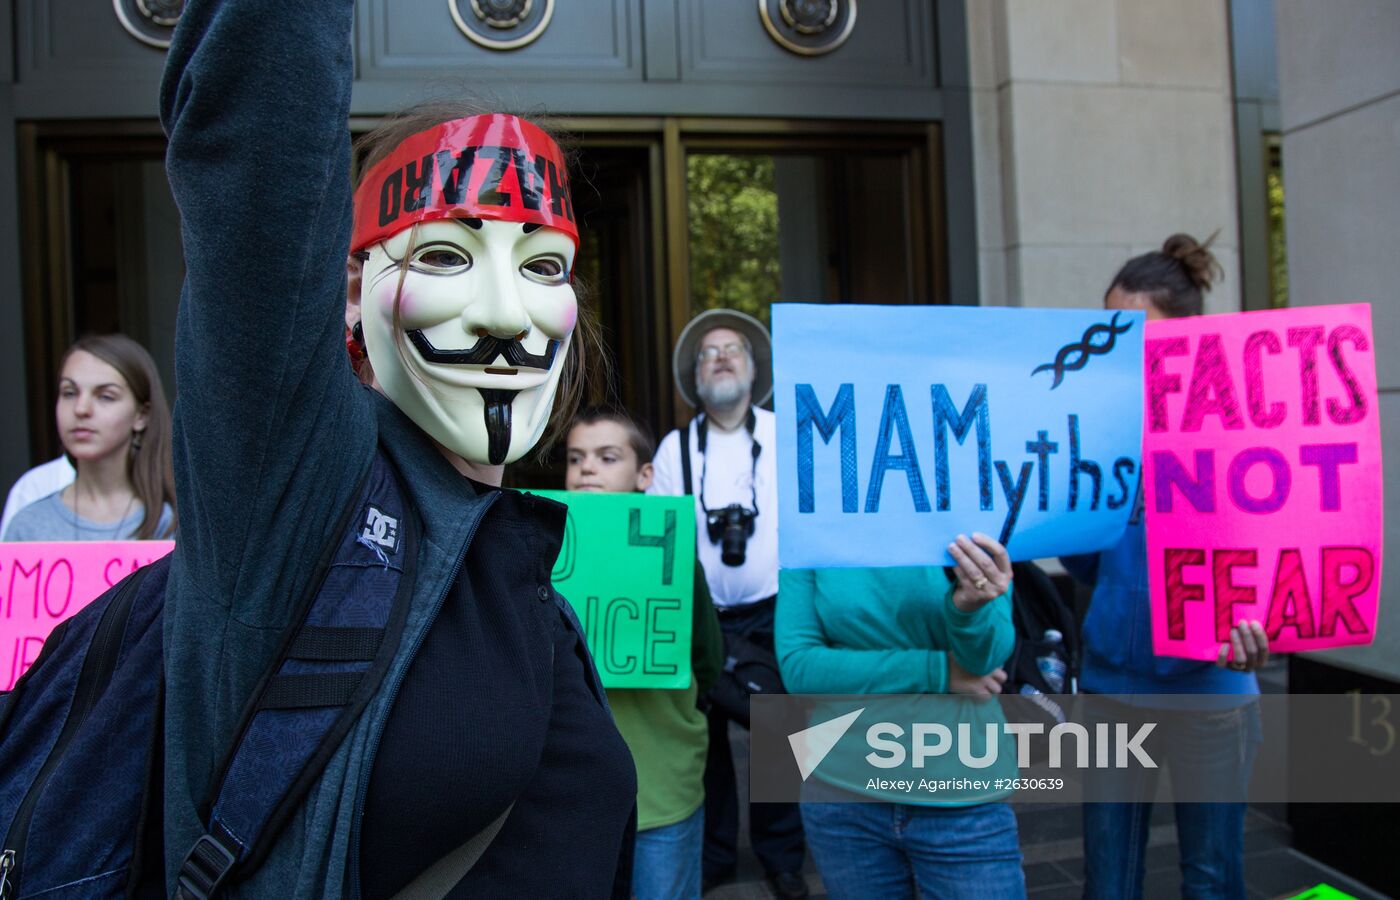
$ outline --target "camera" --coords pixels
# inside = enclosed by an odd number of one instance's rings
[[[757,512],[736,503],[718,510],[708,511],[707,528],[710,541],[721,545],[721,559],[725,565],[736,567],[745,563],[747,539],[754,534]]]

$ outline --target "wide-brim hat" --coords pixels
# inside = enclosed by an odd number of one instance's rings
[[[760,406],[770,398],[773,386],[771,337],[766,327],[754,317],[739,311],[727,309],[710,309],[699,314],[686,325],[680,335],[673,352],[673,374],[681,396],[693,408],[699,408],[700,402],[696,388],[695,373],[699,345],[705,335],[716,328],[727,328],[744,336],[752,347],[754,374],[751,402]]]

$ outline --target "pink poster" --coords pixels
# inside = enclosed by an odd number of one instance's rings
[[[134,570],[172,552],[173,541],[115,541],[111,542],[60,542],[0,543],[0,691],[9,690],[40,654],[44,640],[58,623],[70,617]]]
[[[1214,660],[1231,626],[1246,618],[1263,622],[1272,650],[1283,652],[1370,643],[1374,638],[1381,581],[1383,527],[1382,454],[1370,306],[1358,303],[1148,322],[1145,352],[1144,494],[1155,652],[1161,655]]]

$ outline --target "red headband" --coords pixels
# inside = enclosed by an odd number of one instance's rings
[[[451,218],[476,218],[530,223],[557,228],[569,234],[577,249],[579,241],[563,155],[558,145],[538,127],[513,115],[491,114],[452,120],[408,137],[391,154],[367,172],[355,194],[351,253],[363,250],[419,222]]]

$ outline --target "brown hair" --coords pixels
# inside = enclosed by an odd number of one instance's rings
[[[629,445],[635,452],[639,466],[651,462],[655,452],[655,442],[650,430],[635,419],[623,408],[612,405],[594,405],[583,409],[574,416],[568,427],[568,432],[578,425],[589,425],[601,422],[611,422],[619,425],[626,431]]]
[[[145,408],[147,424],[138,441],[134,441],[127,461],[127,475],[134,493],[144,507],[144,517],[134,536],[138,540],[168,538],[176,534],[177,520],[172,460],[171,415],[160,378],[150,354],[138,342],[123,334],[84,336],[67,349],[59,365],[60,374],[73,353],[81,351],[91,354],[116,369],[127,384],[139,408]],[[164,507],[168,503],[173,513],[165,533],[156,534]]]
[[[601,328],[592,305],[592,290],[582,279],[574,276],[571,283],[578,305],[578,315],[569,350],[565,357],[549,423],[535,450],[538,459],[544,459],[550,449],[567,430],[574,415],[588,391],[589,382],[604,383],[610,366]],[[412,106],[388,117],[378,126],[355,141],[355,158],[360,160],[356,174],[356,182],[407,138],[442,123],[489,112],[478,105],[467,101],[433,100]],[[574,158],[557,132],[538,120],[529,119],[565,149],[565,157],[571,164]],[[410,259],[407,253],[401,262],[400,288]],[[397,294],[394,316],[396,327],[399,315]]]
[[[1123,266],[1110,284],[1106,294],[1119,287],[1126,293],[1144,293],[1162,313],[1171,318],[1200,315],[1204,308],[1203,294],[1223,277],[1223,270],[1209,248],[1219,234],[1217,230],[1202,244],[1189,234],[1177,233],[1167,239],[1160,250],[1135,257]]]

